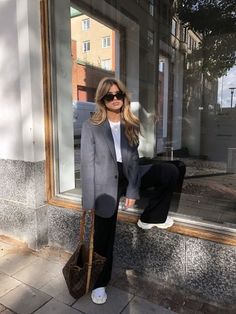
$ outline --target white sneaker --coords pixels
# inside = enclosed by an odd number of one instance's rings
[[[93,290],[92,291],[91,295],[92,301],[96,304],[103,304],[105,303],[107,299],[107,295],[105,291],[105,287],[100,287],[98,288],[97,288]]]
[[[162,229],[166,229],[172,226],[174,223],[173,219],[171,217],[167,217],[166,221],[163,223],[146,223],[142,222],[139,218],[137,225],[141,228],[145,230],[152,229],[150,228],[156,227]]]

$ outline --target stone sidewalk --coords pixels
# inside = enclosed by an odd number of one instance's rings
[[[15,313],[24,314],[29,314],[33,313],[40,314],[77,314],[81,313],[88,314],[147,314],[151,313],[162,314],[180,313],[193,314],[202,314],[219,313],[223,314],[234,313],[224,309],[220,308],[213,305],[205,304],[194,298],[187,298],[177,292],[158,284],[136,276],[130,271],[115,270],[111,283],[107,289],[108,297],[108,301],[103,305],[94,305],[88,294],[77,301],[69,295],[61,270],[69,256],[69,254],[61,250],[49,248],[45,248],[37,252],[30,250],[22,243],[0,235],[0,314],[11,314]]]

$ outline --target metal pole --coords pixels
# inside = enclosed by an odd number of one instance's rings
[[[231,109],[233,106],[233,99],[234,91],[236,88],[236,87],[232,87],[228,88],[231,90]]]

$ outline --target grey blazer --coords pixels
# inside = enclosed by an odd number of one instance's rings
[[[117,204],[118,180],[118,170],[115,151],[114,143],[109,123],[107,120],[101,125],[94,125],[88,120],[83,123],[82,129],[81,146],[81,168],[82,190],[82,201],[84,209],[95,209],[96,215],[107,218],[112,216],[115,211]],[[123,168],[124,174],[128,180],[128,184],[126,192],[126,197],[133,199],[138,199],[141,174],[139,170],[139,158],[137,148],[137,146],[130,146],[124,134],[124,125],[121,123],[121,149]]]

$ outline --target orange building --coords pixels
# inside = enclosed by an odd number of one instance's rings
[[[86,15],[77,13],[80,15],[71,18],[71,39],[72,69],[72,93],[73,101],[77,100],[84,101],[94,101],[95,92],[99,81],[106,76],[114,76],[115,66],[115,31],[110,28]]]

